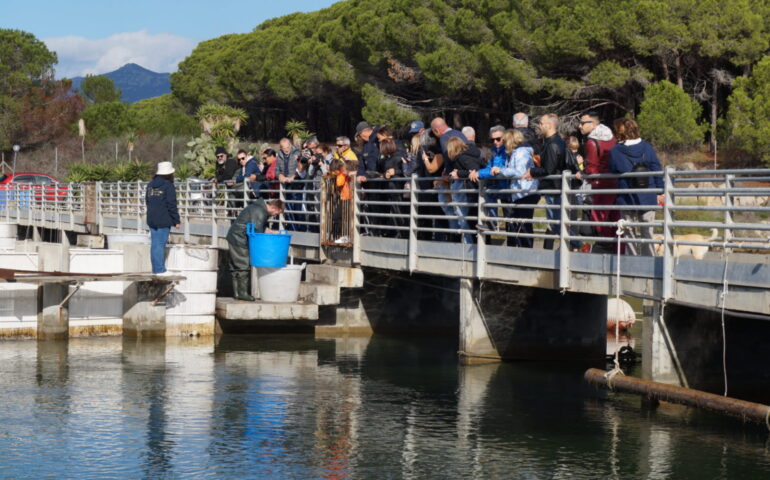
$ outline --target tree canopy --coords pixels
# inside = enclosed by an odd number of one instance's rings
[[[713,68],[742,73],[768,50],[768,0],[733,0],[729,8],[715,0],[518,0],[344,0],[318,12],[294,14],[264,22],[249,33],[225,35],[200,44],[171,77],[173,94],[192,106],[213,102],[242,107],[250,114],[252,133],[274,136],[288,118],[301,118],[319,133],[349,131],[360,117],[378,123],[439,114],[451,115],[479,126],[509,119],[510,113],[522,109],[534,113],[549,110],[572,115],[587,107],[602,108],[610,115],[622,115],[637,110],[646,84],[667,79],[692,95],[703,89]]]
[[[29,33],[16,30],[0,29],[0,150],[9,150],[13,144],[18,144],[25,148],[39,145],[67,132],[71,123],[77,119],[83,108],[81,98],[70,93],[71,82],[67,80],[55,80],[53,67],[57,60],[56,54],[48,50],[45,44]]]
[[[115,86],[114,82],[108,77],[101,75],[87,75],[80,84],[79,89],[85,98],[92,103],[103,103],[107,102],[120,101],[122,96],[121,90]]]

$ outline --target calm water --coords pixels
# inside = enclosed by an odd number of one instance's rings
[[[74,339],[68,343],[0,342],[0,478],[328,478],[333,479],[466,478],[669,478],[748,479],[770,478],[770,446],[767,431],[669,405],[653,413],[641,411],[637,397],[609,396],[582,385],[581,374],[588,365],[525,363],[459,367],[453,342],[427,339],[317,340],[310,337],[259,337],[255,336],[188,341],[125,341],[118,338]]]

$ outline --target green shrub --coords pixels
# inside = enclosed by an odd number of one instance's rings
[[[685,92],[677,86],[667,81],[662,81],[647,86],[644,92],[645,98],[641,105],[640,113],[638,119],[642,136],[657,147],[663,149],[682,149],[699,145],[703,142],[705,133],[708,127],[707,123],[698,123],[702,110],[701,106]]]
[[[770,166],[770,57],[766,56],[754,67],[752,76],[743,76],[736,79],[734,83],[734,89],[728,100],[729,104],[728,117],[729,126],[732,136],[738,146],[762,161],[765,165]]]

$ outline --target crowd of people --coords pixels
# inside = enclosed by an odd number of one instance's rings
[[[534,247],[533,212],[545,203],[548,234],[558,236],[561,226],[561,178],[551,178],[569,169],[573,174],[571,204],[583,204],[583,211],[571,210],[571,215],[581,214],[585,220],[607,223],[570,232],[575,236],[607,237],[609,242],[584,242],[574,238],[569,245],[574,250],[587,251],[608,244],[616,235],[615,223],[622,217],[637,224],[652,223],[656,217],[653,206],[663,201],[653,190],[663,188],[660,176],[639,176],[631,178],[591,178],[596,174],[660,172],[661,165],[653,147],[640,138],[639,125],[631,118],[618,118],[610,127],[604,124],[596,111],[587,111],[579,116],[578,131],[564,135],[557,114],[544,114],[531,124],[528,114],[522,112],[514,114],[511,127],[496,125],[489,130],[489,145],[478,145],[474,127],[451,128],[443,118],[434,118],[428,126],[419,120],[409,124],[407,140],[399,139],[391,126],[373,126],[363,120],[357,125],[354,138],[339,136],[333,146],[323,144],[315,137],[307,138],[299,149],[287,138],[281,139],[277,149],[267,148],[259,152],[261,161],[242,149],[232,159],[222,147],[216,150],[216,182],[227,185],[246,184],[252,198],[277,199],[277,184],[283,185],[287,229],[317,232],[320,183],[325,178],[331,179],[335,205],[350,201],[353,183],[362,191],[362,227],[370,235],[403,237],[409,209],[405,190],[411,184],[403,179],[417,175],[418,239],[471,243],[475,241],[475,231],[506,230],[507,245],[529,248]],[[626,228],[625,235],[652,239],[653,228]],[[630,245],[626,253],[653,255],[652,244]],[[332,231],[337,233],[339,244],[350,240],[340,236],[339,218],[331,218]],[[543,248],[552,249],[554,242],[554,237],[544,239]],[[621,210],[610,208],[616,205],[637,206],[637,209]],[[616,189],[634,189],[628,193],[616,194]],[[477,211],[478,200],[483,200],[483,212]],[[648,188],[652,193],[637,193]]]

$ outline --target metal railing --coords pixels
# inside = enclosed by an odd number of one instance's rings
[[[569,268],[569,257],[586,244],[595,252],[612,253],[616,248],[617,217],[626,216],[625,233],[620,240],[623,250],[644,250],[664,258],[664,268],[670,268],[674,257],[713,250],[724,252],[767,252],[770,248],[770,169],[678,171],[669,168],[662,172],[585,175],[583,181],[594,186],[590,190],[571,184],[576,176],[566,172],[539,180],[553,180],[559,188],[528,191],[517,187],[513,178],[446,183],[440,177],[371,179],[354,189],[354,201],[349,204],[344,230],[356,258],[360,258],[361,238],[388,238],[406,240],[408,261],[412,270],[418,259],[417,242],[465,243],[474,246],[475,273],[481,275],[486,269],[485,247],[505,244],[522,248],[558,245],[559,269]],[[319,233],[330,227],[332,208],[326,179],[319,178],[283,184],[276,182],[228,185],[194,181],[176,182],[179,211],[186,240],[192,235],[209,234],[213,244],[223,228],[254,198],[281,198],[287,207],[272,227],[297,232]],[[0,191],[0,219],[60,228],[87,221],[88,201],[85,184],[63,184],[47,186],[11,185]],[[145,182],[96,182],[94,204],[97,229],[146,231]],[[642,206],[615,200],[637,194],[660,195],[663,202]],[[632,178],[645,178],[658,188],[626,188]],[[313,239],[315,249],[334,241],[329,231]],[[561,287],[568,287],[568,272],[561,271]],[[636,214],[641,210],[652,212],[644,220]],[[192,223],[202,228],[191,231]]]

